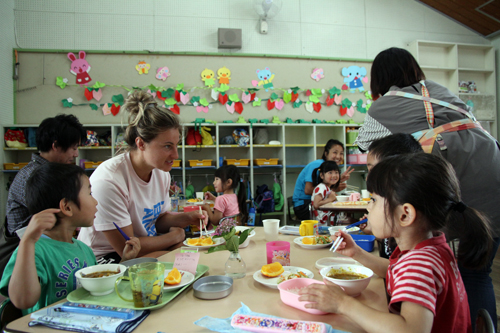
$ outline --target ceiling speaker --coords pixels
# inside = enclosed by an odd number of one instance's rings
[[[218,48],[229,49],[241,49],[242,43],[242,29],[234,29],[218,28]]]

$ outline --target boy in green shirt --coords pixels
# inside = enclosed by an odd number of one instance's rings
[[[30,313],[64,298],[72,291],[78,287],[75,274],[79,269],[96,264],[96,259],[91,249],[82,242],[72,238],[77,227],[92,227],[97,209],[97,200],[92,197],[89,179],[81,168],[75,165],[47,163],[35,170],[26,185],[26,201],[32,217],[18,247],[10,258],[0,282],[0,293],[10,298],[11,302],[25,314]],[[128,260],[136,257],[140,250],[139,238],[132,237],[126,244],[123,253],[123,260]]]

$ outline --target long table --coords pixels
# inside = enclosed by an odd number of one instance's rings
[[[192,323],[206,315],[217,318],[227,318],[240,307],[242,302],[253,311],[291,319],[326,322],[337,329],[353,332],[364,332],[345,316],[333,314],[323,315],[313,315],[286,305],[280,299],[279,290],[271,289],[253,280],[253,274],[261,269],[262,265],[266,264],[266,243],[263,228],[257,227],[255,236],[251,238],[248,247],[240,250],[240,254],[246,264],[247,274],[244,278],[234,280],[233,291],[228,297],[217,300],[204,300],[196,298],[191,287],[182,292],[178,297],[161,308],[153,311],[150,315],[134,332],[211,332]],[[283,235],[279,234],[278,240],[290,241],[290,252],[291,265],[307,269],[314,272],[314,279],[323,280],[315,266],[316,260],[332,256],[328,248],[309,250],[301,247],[292,241],[298,236]],[[357,299],[368,306],[383,311],[387,311],[387,302],[385,290],[382,278],[374,275],[368,287]],[[225,263],[229,257],[229,251],[222,251],[208,254],[204,250],[198,263],[209,266],[209,275],[224,275]],[[7,330],[13,332],[62,332],[44,327],[29,327],[30,316],[25,316],[7,325]],[[181,249],[177,249],[158,258],[160,261],[173,262],[176,254]]]

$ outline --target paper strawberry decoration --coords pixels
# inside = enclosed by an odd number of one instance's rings
[[[342,96],[343,95],[337,95],[337,93],[334,97],[334,102],[336,105],[340,105],[341,104]]]
[[[163,101],[165,101],[167,97],[165,96],[166,97],[162,96],[162,95],[160,91],[158,91],[156,95],[157,98]]]
[[[180,115],[180,110],[177,104],[174,104],[173,106],[169,108],[169,110],[178,115]]]
[[[175,90],[174,97],[177,102],[180,102],[181,100],[181,95],[179,91],[180,90]]]
[[[190,98],[189,93],[184,93],[184,92],[180,94],[180,102],[181,102],[185,105],[189,102]]]
[[[92,95],[93,93],[93,98],[97,100],[97,102],[98,100],[99,102],[102,97],[102,89],[99,88],[96,92],[96,90],[93,90]]]
[[[340,115],[343,116],[345,115],[347,111],[347,107],[341,106],[340,105],[340,109],[339,112],[340,110]]]
[[[241,102],[237,102],[233,103],[234,105],[234,110],[239,114],[241,114],[243,110],[243,106]]]
[[[272,110],[275,106],[275,102],[271,101],[271,100],[270,98],[267,102],[267,108],[268,110]]]
[[[90,101],[93,97],[92,91],[90,91],[86,88],[83,90],[85,91],[84,94],[87,100]]]
[[[326,101],[326,105],[329,106],[333,105],[334,101],[334,98],[330,98],[330,96],[327,96]]]
[[[284,101],[281,99],[279,99],[279,100],[275,102],[275,105],[276,109],[280,110],[282,109],[284,105]]]
[[[354,114],[355,110],[354,105],[351,106],[351,107],[347,109],[347,115],[352,118]]]
[[[345,84],[343,84],[341,89],[344,90],[348,90],[349,89],[347,85]]]
[[[291,101],[291,102],[295,102],[297,99],[299,95],[297,94],[299,93],[292,92]]]
[[[313,107],[314,111],[317,111],[315,112],[319,113],[322,107],[320,103],[313,103]]]
[[[313,103],[309,102],[305,103],[305,108],[308,112],[312,113],[313,109]]]
[[[208,113],[208,107],[204,106],[197,106],[196,109],[198,113],[201,112]]]
[[[105,103],[103,106],[102,111],[104,116],[111,114],[111,108],[110,108],[108,103]]]
[[[113,116],[115,116],[119,113],[120,107],[119,103],[118,105],[114,103],[111,108],[111,114],[112,112]]]
[[[228,99],[228,95],[226,94],[220,93],[219,96],[219,102],[223,105],[225,105],[227,103]]]
[[[235,112],[235,103],[226,103],[225,106],[226,104],[226,108],[229,113],[232,114]]]
[[[308,97],[312,94],[311,90],[308,89],[306,92],[306,96]]]

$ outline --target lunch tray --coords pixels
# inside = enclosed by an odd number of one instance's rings
[[[128,308],[137,310],[154,309],[160,308],[164,306],[187,288],[189,287],[209,270],[208,266],[198,264],[196,274],[194,280],[189,284],[179,289],[168,292],[163,291],[162,303],[142,308],[138,308],[134,307],[133,302],[128,302],[123,300],[117,295],[115,291],[107,295],[101,296],[92,296],[88,291],[83,288],[78,288],[67,295],[67,300],[71,302],[90,304],[123,308]],[[132,298],[132,294],[129,281],[123,280],[117,285],[120,292],[125,298]],[[166,270],[173,268],[173,262],[162,262],[165,266]]]

